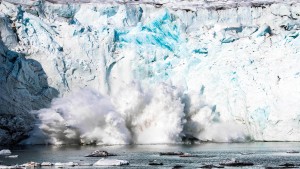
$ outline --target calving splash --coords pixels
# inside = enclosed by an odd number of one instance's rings
[[[25,143],[36,144],[121,144],[148,144],[171,143],[180,143],[188,138],[209,141],[218,141],[222,142],[237,141],[246,141],[248,134],[244,128],[233,122],[221,122],[220,115],[216,110],[214,106],[207,105],[201,96],[194,97],[170,85],[164,84],[160,84],[154,88],[142,89],[139,85],[133,84],[115,96],[105,96],[91,89],[82,89],[63,98],[58,98],[53,100],[51,108],[46,109],[42,109],[36,112],[40,120],[40,122],[34,132],[35,134]],[[41,132],[37,132],[40,128]]]

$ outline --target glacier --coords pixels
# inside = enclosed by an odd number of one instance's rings
[[[205,1],[197,0],[187,1],[157,0],[137,1],[99,1],[95,0],[75,1],[71,3],[61,0],[34,1],[16,0],[5,0],[0,3],[0,30],[1,34],[0,47],[0,117],[0,144],[21,143],[26,144],[134,144],[180,143],[190,139],[219,142],[266,141],[300,141],[300,107],[298,103],[300,99],[300,36],[300,4],[296,1],[255,0],[235,1]]]

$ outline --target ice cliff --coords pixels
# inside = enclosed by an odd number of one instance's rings
[[[32,110],[40,109],[50,105],[51,99],[58,96],[58,92],[54,89],[48,86],[47,77],[40,64],[40,63],[32,59],[26,57],[25,54],[9,50],[18,45],[18,38],[15,33],[13,28],[11,26],[11,20],[1,12],[0,17],[0,30],[1,34],[0,45],[0,115],[0,144],[13,144],[17,143],[21,140],[28,137],[28,133],[34,128],[34,116],[28,113]]]
[[[79,1],[68,3],[59,0],[45,1],[29,1],[5,0],[0,3],[0,28],[1,33],[0,54],[0,140],[2,144],[11,142],[15,143],[30,136],[24,143],[51,143],[56,144],[79,143],[115,144],[140,143],[171,143],[189,140],[222,141],[220,142],[253,140],[262,141],[300,141],[300,36],[300,4],[295,1],[284,2],[278,1],[159,1],[103,1]]]

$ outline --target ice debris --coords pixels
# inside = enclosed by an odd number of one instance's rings
[[[85,156],[86,157],[103,157],[112,156],[116,156],[116,154],[112,154],[107,152],[108,151],[95,150],[97,151],[95,151],[90,154]]]
[[[103,158],[97,161],[97,162],[92,165],[95,166],[116,166],[129,165],[129,162],[125,160],[109,159],[105,159]]]
[[[8,149],[4,149],[0,151],[0,155],[4,156],[11,155],[11,151]]]

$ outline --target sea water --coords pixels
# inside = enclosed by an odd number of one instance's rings
[[[170,145],[111,145],[91,146],[69,145],[62,145],[58,146],[50,145],[46,146],[46,145],[22,146],[10,147],[13,155],[19,155],[18,158],[13,159],[2,157],[0,159],[3,165],[10,165],[21,164],[32,161],[41,163],[42,162],[50,162],[54,163],[59,162],[94,163],[100,159],[100,157],[84,157],[87,155],[96,150],[104,150],[118,155],[106,158],[113,159],[127,160],[130,164],[127,166],[121,166],[121,168],[153,168],[153,166],[148,165],[149,161],[156,160],[163,163],[163,165],[156,168],[171,168],[177,165],[185,166],[183,168],[198,168],[206,164],[211,164],[216,165],[225,160],[236,159],[245,162],[250,162],[254,163],[254,166],[243,168],[265,168],[266,166],[275,167],[287,163],[299,164],[300,153],[286,153],[289,151],[300,151],[300,143],[296,142],[252,142],[250,143],[205,143],[193,145],[172,144]],[[189,153],[197,156],[193,157],[165,156],[160,156],[159,152],[180,152]],[[86,167],[80,166],[75,167],[76,168],[109,168],[107,167],[96,167],[90,166]],[[0,147],[4,149],[9,147]],[[43,167],[47,169],[52,167]]]

